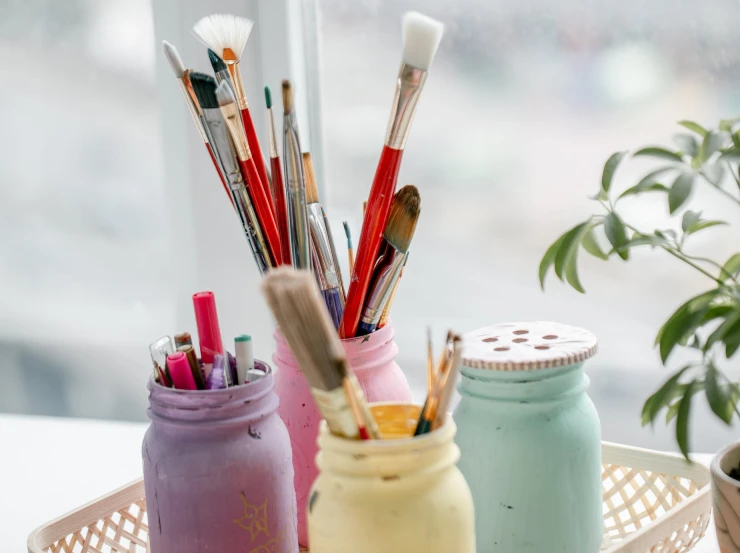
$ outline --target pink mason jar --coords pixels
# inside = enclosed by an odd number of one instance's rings
[[[277,371],[276,391],[280,398],[279,414],[287,427],[292,446],[296,496],[298,509],[298,534],[300,543],[307,546],[306,503],[311,486],[318,473],[315,463],[315,458],[318,451],[317,440],[321,415],[315,404],[306,380],[280,330],[275,329],[276,350],[273,359]],[[399,349],[393,339],[394,333],[390,320],[384,327],[369,335],[342,340],[350,364],[356,375],[369,402],[411,402],[411,392],[407,379],[395,361]]]
[[[265,376],[244,385],[218,390],[189,391],[166,388],[149,380],[150,406],[148,413],[151,423],[143,442],[143,461],[151,553],[180,553],[227,552],[264,553],[271,552],[298,553],[297,516],[290,439],[284,424],[276,412],[280,400],[274,391],[275,379],[272,370],[264,363],[256,361],[255,367],[266,372]]]

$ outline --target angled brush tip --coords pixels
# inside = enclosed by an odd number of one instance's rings
[[[287,114],[291,112],[293,108],[293,91],[292,86],[289,80],[282,80],[282,98],[284,110],[284,113]]]
[[[213,50],[209,48],[208,51],[209,60],[213,69],[214,73],[218,73],[219,72],[227,69],[224,62]]]
[[[193,26],[192,31],[197,38],[226,62],[231,63],[238,62],[248,39],[253,25],[252,21],[246,18],[228,14],[212,14],[201,19]]]
[[[177,78],[182,78],[185,72],[185,68],[177,50],[172,44],[163,39],[162,44],[165,55]]]
[[[190,81],[198,101],[202,109],[211,109],[220,107],[216,96],[216,83],[214,78],[207,74],[195,72],[191,72],[189,75]]]
[[[236,102],[235,97],[230,87],[226,81],[222,81],[215,90],[215,93],[219,108]]]
[[[310,152],[305,152],[302,154],[303,158],[303,167],[304,175],[306,204],[319,203],[319,198],[314,169]]]
[[[403,50],[402,62],[419,69],[428,70],[436,53],[444,31],[443,23],[417,12],[407,12],[404,16],[402,22]]]
[[[418,189],[412,185],[406,185],[397,192],[394,198],[389,217],[384,232],[384,236],[388,242],[401,252],[406,252],[409,248],[411,240],[413,237],[420,213],[420,195]]]
[[[265,86],[264,89],[265,98],[266,104],[267,109],[271,109],[272,105],[272,103],[271,90],[269,86]]]

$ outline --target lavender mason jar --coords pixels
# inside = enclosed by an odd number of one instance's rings
[[[285,426],[276,412],[279,401],[274,391],[274,374],[267,364],[255,361],[256,368],[266,372],[264,376],[247,384],[220,390],[189,391],[166,388],[149,380],[150,406],[148,413],[151,423],[143,442],[143,464],[151,553],[201,553],[205,552],[294,553],[298,551],[297,530],[297,515],[290,439]]]

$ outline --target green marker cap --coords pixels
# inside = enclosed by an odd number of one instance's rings
[[[251,340],[251,336],[244,334],[235,337],[234,341],[237,342],[250,342]]]

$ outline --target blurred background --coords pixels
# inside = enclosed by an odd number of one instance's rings
[[[424,392],[425,326],[431,325],[439,344],[448,327],[462,332],[502,321],[553,319],[591,329],[600,339],[600,353],[586,365],[606,440],[675,450],[672,427],[640,428],[641,403],[667,375],[652,344],[659,325],[688,297],[709,287],[707,282],[665,254],[638,249],[629,264],[581,256],[581,278],[589,293],[581,295],[551,278],[543,294],[537,280],[537,265],[546,248],[564,231],[588,217],[596,206],[585,198],[598,190],[603,163],[612,152],[654,143],[668,144],[679,119],[693,119],[709,127],[740,112],[740,36],[734,27],[740,9],[734,0],[607,0],[519,0],[384,0],[318,0],[320,53],[316,78],[320,79],[325,157],[324,202],[339,237],[343,218],[359,233],[362,200],[366,197],[382,145],[401,47],[399,20],[404,11],[416,9],[446,22],[446,33],[431,71],[407,147],[399,184],[415,183],[422,192],[422,214],[411,257],[392,312],[399,358],[419,400]],[[153,14],[151,0],[12,0],[0,9],[0,57],[5,61],[0,95],[6,132],[0,142],[0,303],[0,412],[146,421],[146,379],[150,372],[147,345],[162,334],[175,332],[175,299],[171,280],[172,239],[162,205],[166,204],[163,140],[157,92]],[[693,422],[692,450],[710,452],[731,439],[733,432],[711,416],[701,397]],[[664,197],[626,201],[622,213],[637,226],[664,228],[681,224],[668,218]],[[738,248],[735,232],[720,227],[694,237],[694,248],[723,261]],[[737,211],[712,190],[694,196],[706,216],[740,223]],[[620,168],[615,186],[629,186],[651,167],[648,161],[633,161]],[[272,327],[263,307],[249,325]],[[262,304],[257,286],[247,291],[251,302]],[[262,343],[256,352],[268,359],[273,345]],[[183,102],[172,85],[171,102]]]

